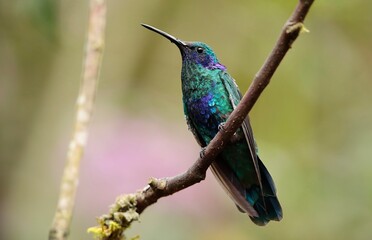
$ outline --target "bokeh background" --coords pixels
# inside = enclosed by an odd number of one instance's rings
[[[247,216],[240,214],[209,172],[206,181],[162,200],[141,214],[141,223],[135,223],[129,235],[141,234],[142,239],[182,240],[191,239],[209,240],[242,239],[372,239],[372,113],[371,109],[372,95],[372,28],[371,1],[340,1],[315,1],[305,24],[311,32],[300,36],[250,114],[261,157],[275,179],[284,213],[283,220],[261,228],[252,224]],[[243,93],[271,49],[284,23],[294,8],[297,1],[255,1],[251,0],[215,1],[190,1],[157,0],[115,1],[108,1],[108,13],[106,46],[93,121],[85,157],[82,162],[81,176],[70,239],[91,239],[85,229],[96,224],[95,217],[105,213],[118,195],[135,191],[145,186],[149,177],[172,176],[186,169],[198,157],[199,149],[184,121],[181,98],[180,79],[181,62],[178,49],[163,38],[141,27],[142,22],[156,26],[182,39],[203,41],[212,46],[221,61],[235,78]],[[73,125],[75,102],[79,87],[83,52],[89,8],[88,1],[58,1],[48,0],[10,1],[0,0],[0,213],[1,218],[0,239],[46,239],[55,209],[66,152]]]

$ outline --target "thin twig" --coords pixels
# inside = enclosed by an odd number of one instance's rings
[[[88,131],[88,126],[92,115],[95,96],[98,83],[100,69],[104,46],[104,37],[106,18],[106,0],[91,0],[90,5],[90,12],[89,27],[83,64],[82,77],[79,93],[76,104],[76,115],[73,133],[68,149],[66,163],[62,179],[57,207],[51,228],[49,234],[49,239],[58,240],[67,239],[74,206],[78,183],[80,162],[83,156],[85,146],[86,146]]]
[[[217,134],[205,149],[203,158],[199,157],[187,171],[179,175],[173,177],[161,179],[151,179],[148,185],[142,190],[134,194],[130,194],[119,197],[110,211],[110,213],[99,218],[100,226],[92,228],[89,230],[95,233],[100,239],[120,239],[124,230],[129,226],[131,222],[138,219],[138,214],[142,213],[148,206],[156,202],[159,198],[170,195],[201,181],[205,178],[206,171],[216,157],[223,149],[225,145],[240,126],[265,88],[269,83],[272,76],[282,60],[301,31],[307,31],[302,24],[314,0],[300,0],[290,18],[285,24],[279,37],[272,51],[260,70],[256,75],[250,87],[235,110],[230,115],[222,131]]]

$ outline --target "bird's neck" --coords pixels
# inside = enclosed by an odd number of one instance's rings
[[[183,98],[201,98],[206,95],[210,93],[215,87],[218,80],[219,82],[219,75],[223,70],[219,68],[207,68],[202,66],[198,64],[183,64],[181,74],[182,86]]]

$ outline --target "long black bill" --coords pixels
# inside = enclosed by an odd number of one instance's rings
[[[146,24],[140,24],[144,27],[161,35],[168,39],[173,43],[177,45],[178,47],[185,46],[186,46],[186,43],[165,32],[154,27]]]

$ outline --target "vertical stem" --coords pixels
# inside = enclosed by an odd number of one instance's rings
[[[106,18],[106,0],[90,0],[90,13],[88,34],[85,49],[80,89],[76,104],[76,114],[75,123],[71,140],[68,149],[65,168],[63,174],[60,189],[60,193],[54,218],[49,234],[49,239],[58,240],[67,239],[73,212],[79,177],[79,172],[80,162],[83,156],[84,150],[87,140],[89,123],[92,115],[94,103],[103,53],[104,47],[104,37]]]

